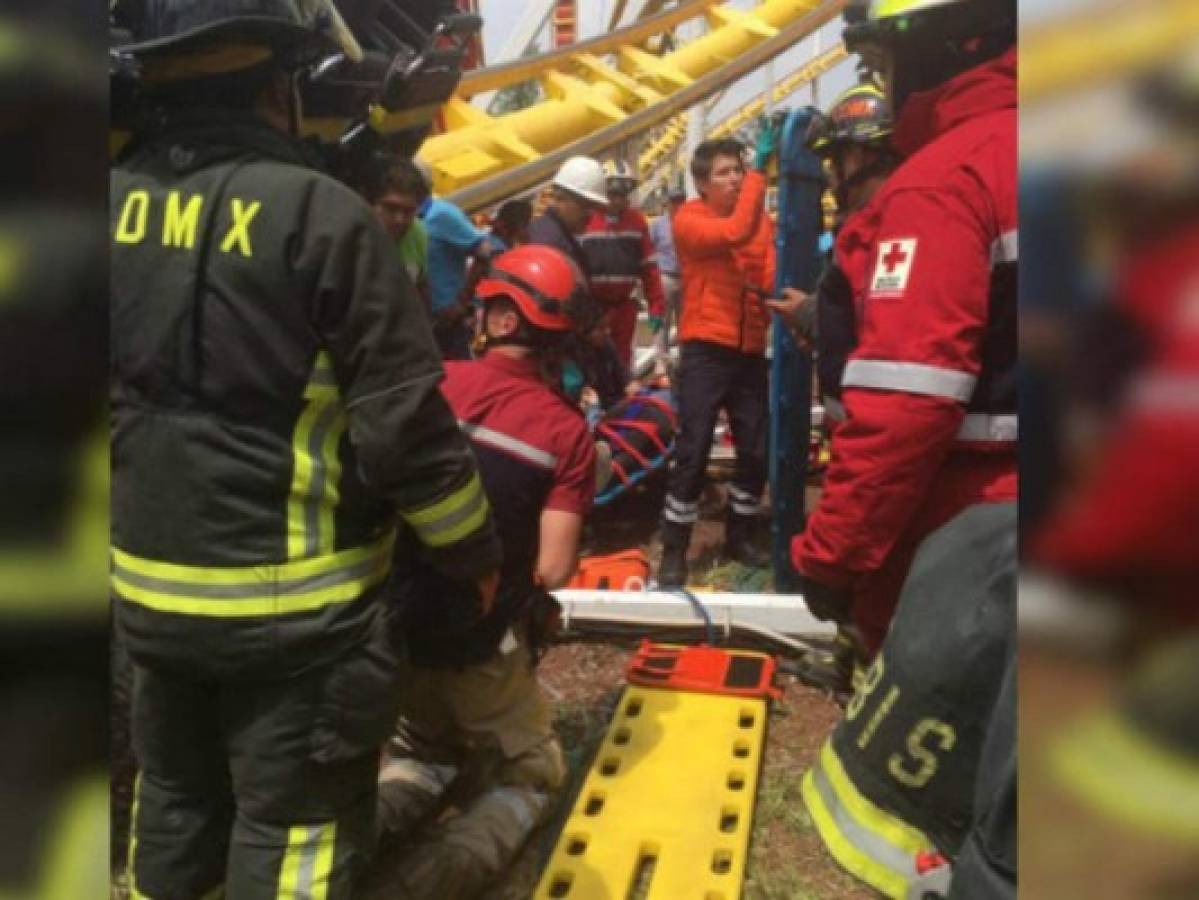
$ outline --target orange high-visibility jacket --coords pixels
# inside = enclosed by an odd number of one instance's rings
[[[757,355],[764,351],[768,312],[762,299],[772,293],[775,274],[774,228],[764,210],[765,176],[752,170],[746,174],[733,214],[721,217],[702,199],[691,200],[679,209],[672,223],[683,286],[680,341],[707,341]]]

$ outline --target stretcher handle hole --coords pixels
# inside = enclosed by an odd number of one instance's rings
[[[589,816],[597,816],[602,810],[605,804],[605,797],[599,794],[593,794],[588,799],[584,809],[584,815]]]
[[[565,872],[560,873],[555,873],[549,889],[549,897],[555,900],[559,900],[568,896],[572,887],[573,877],[571,873]]]
[[[709,891],[704,894],[703,900],[726,900],[726,896],[724,893],[717,891]]]
[[[639,715],[642,709],[642,700],[639,698],[633,698],[627,703],[625,710],[626,717],[633,718]]]
[[[711,870],[714,874],[721,875],[727,874],[731,871],[732,865],[732,854],[729,850],[719,849],[714,852],[711,863]]]
[[[622,727],[617,730],[613,736],[613,744],[620,746],[624,746],[628,744],[631,738],[631,731],[626,727]]]
[[[739,814],[736,810],[725,808],[721,814],[719,824],[719,830],[724,833],[732,833],[736,831],[739,820]]]
[[[588,844],[588,837],[580,835],[575,835],[570,838],[566,847],[566,853],[571,856],[581,856],[586,851]]]
[[[756,720],[756,716],[752,710],[742,709],[739,714],[738,725],[741,729],[752,729]]]
[[[745,785],[745,777],[743,773],[735,771],[728,774],[727,785],[728,789],[732,791],[741,791]]]
[[[738,759],[745,759],[749,757],[750,753],[750,747],[745,741],[737,741],[733,747],[733,756]]]
[[[608,757],[601,762],[600,769],[601,775],[608,776],[613,776],[619,771],[620,765],[620,759],[616,757]]]

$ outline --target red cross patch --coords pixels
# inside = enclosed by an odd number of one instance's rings
[[[874,272],[868,293],[871,298],[899,298],[905,293],[917,250],[918,240],[913,238],[885,240],[881,242]]]

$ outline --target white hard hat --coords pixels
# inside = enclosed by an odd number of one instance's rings
[[[597,204],[604,206],[608,205],[606,178],[603,168],[599,162],[589,157],[577,156],[569,159],[561,166],[552,183],[557,186]]]

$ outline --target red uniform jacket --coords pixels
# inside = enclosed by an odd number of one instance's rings
[[[796,569],[830,586],[845,587],[880,568],[899,542],[911,553],[917,540],[972,503],[1016,498],[1015,439],[1017,159],[1016,54],[1014,50],[907,101],[893,139],[906,160],[868,205],[844,225],[837,242],[838,261],[848,277],[855,300],[859,342],[844,371],[842,399],[849,418],[835,433],[821,502],[792,548]]]

